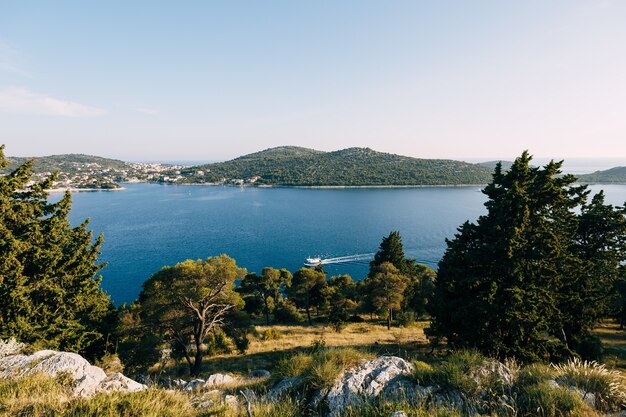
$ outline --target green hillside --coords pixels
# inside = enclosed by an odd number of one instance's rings
[[[579,175],[579,182],[592,183],[626,183],[626,165],[621,167],[615,167],[607,170],[599,171],[589,174]]]
[[[129,168],[127,163],[120,160],[111,159],[95,156],[80,154],[64,154],[62,155],[54,155],[39,157],[7,157],[11,164],[9,168],[5,169],[6,172],[30,159],[34,160],[33,172],[38,173],[60,171],[67,174],[72,174],[91,166],[103,169],[116,169],[120,170]]]
[[[278,147],[247,155],[225,162],[203,165],[181,170],[182,182],[192,183],[243,180],[258,176],[257,184],[296,186],[374,186],[397,185],[443,185],[484,184],[490,180],[492,169],[478,165],[458,161],[438,159],[421,159],[374,151],[368,148],[352,148],[331,152],[324,152],[298,147]]]

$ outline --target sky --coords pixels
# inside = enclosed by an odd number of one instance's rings
[[[67,153],[83,153],[129,160],[223,160],[275,146],[292,145],[328,151],[358,146],[421,158],[512,158],[526,149],[539,158],[623,158],[626,166],[626,0],[429,1],[373,0],[260,1],[256,0],[162,2],[154,1],[58,1],[0,0],[0,138],[8,155],[33,156]]]

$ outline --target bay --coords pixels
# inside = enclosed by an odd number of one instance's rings
[[[451,187],[380,189],[245,188],[205,186],[179,186],[148,184],[125,184],[126,190],[113,192],[86,192],[74,194],[70,220],[76,225],[90,217],[90,228],[96,235],[103,232],[105,241],[100,259],[108,264],[101,272],[103,287],[117,304],[132,302],[140,292],[142,283],[161,268],[188,259],[200,259],[225,253],[236,259],[238,265],[257,272],[266,266],[288,269],[293,272],[302,266],[306,257],[317,256],[326,258],[376,252],[383,236],[394,230],[400,230],[407,255],[434,268],[445,251],[445,239],[453,236],[458,226],[467,220],[472,221],[485,212],[483,195],[480,187]],[[368,272],[367,263],[326,265],[325,270],[331,275],[347,273],[357,280],[362,279]],[[626,186],[620,185],[592,186],[594,192],[605,188],[608,202],[621,205],[626,199]]]

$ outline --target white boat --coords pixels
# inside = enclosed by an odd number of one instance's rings
[[[314,267],[320,265],[322,260],[321,259],[320,257],[317,257],[313,258],[306,258],[305,261],[304,265],[308,267]]]

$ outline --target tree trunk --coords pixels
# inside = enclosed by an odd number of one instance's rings
[[[391,322],[391,314],[392,310],[390,308],[389,310],[387,320],[387,329],[390,330]]]
[[[195,358],[193,366],[191,369],[191,376],[197,376],[199,375],[201,371],[203,354],[200,348],[199,347],[195,355]]]
[[[310,312],[310,308],[307,304],[306,310],[308,321],[309,326],[313,325],[312,324],[312,322]]]
[[[262,298],[264,299],[265,313],[266,321],[266,325],[268,326],[270,325],[269,314],[269,309],[268,305],[267,298]]]

